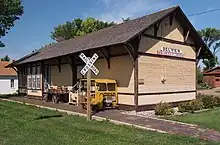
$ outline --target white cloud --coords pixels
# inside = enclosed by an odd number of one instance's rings
[[[100,19],[106,21],[110,21],[121,22],[122,20],[122,18],[133,18],[139,16],[144,15],[148,13],[153,12],[160,9],[166,8],[170,6],[170,3],[165,0],[99,0],[99,1],[103,7],[102,8],[102,12],[99,11],[98,13],[97,10],[94,14],[92,11],[92,16],[98,19]]]

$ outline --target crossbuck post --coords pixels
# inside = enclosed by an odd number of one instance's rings
[[[82,52],[79,56],[85,63],[86,64],[82,70],[79,72],[83,75],[85,75],[87,72],[87,120],[91,120],[91,93],[90,95],[91,91],[91,69],[95,75],[98,75],[99,71],[94,65],[93,65],[98,58],[98,55],[96,53],[91,57],[93,58],[86,57]]]
[[[91,120],[91,93],[90,95],[91,91],[90,88],[91,90],[91,72],[90,68],[87,72],[87,120]]]

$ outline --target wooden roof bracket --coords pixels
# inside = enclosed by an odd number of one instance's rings
[[[137,39],[134,39],[131,43],[127,42],[123,43],[125,44],[124,47],[127,51],[131,57],[133,61],[137,59],[138,55],[139,44],[141,39],[141,36],[143,35],[140,35],[135,38]]]
[[[129,54],[133,61],[134,61],[135,57],[134,59],[134,49],[131,44],[126,42],[124,46],[124,47]]]
[[[196,54],[196,67],[198,65],[199,61],[198,59],[202,48],[202,46],[200,46],[198,52]]]
[[[99,51],[106,61],[107,61],[108,69],[110,69],[110,48],[108,47],[105,49],[100,49]]]
[[[18,69],[14,66],[11,68],[15,71],[17,72],[15,73],[18,73]]]
[[[186,31],[185,29],[183,33],[184,37],[184,42],[187,42],[189,35],[189,34],[191,30],[190,29]]]
[[[171,14],[170,14],[169,18],[169,22],[170,26],[172,26],[174,19],[176,15],[176,12],[175,12]]]
[[[157,36],[157,34],[161,21],[160,21],[154,24],[154,36]]]

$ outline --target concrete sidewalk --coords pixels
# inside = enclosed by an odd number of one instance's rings
[[[196,125],[192,125],[188,124],[180,123],[173,121],[166,120],[162,119],[151,118],[147,118],[136,116],[122,114],[120,110],[107,110],[98,113],[93,116],[94,119],[99,120],[107,119],[112,123],[128,125],[137,127],[138,128],[155,131],[163,133],[167,133],[174,134],[190,136],[197,137],[204,140],[216,141],[220,141],[220,132],[215,131],[210,129],[204,129],[200,128]],[[28,99],[29,98],[19,97],[12,97],[8,99],[11,100],[20,102],[27,103],[34,106],[55,110],[62,112],[65,112],[69,114],[77,115],[86,116],[86,111],[78,107],[76,107],[62,103],[56,104],[54,104],[50,102],[46,102],[46,103],[40,100]]]

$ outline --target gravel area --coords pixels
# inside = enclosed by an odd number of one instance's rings
[[[138,112],[132,111],[121,111],[121,113],[127,115],[138,116],[148,118],[156,118],[159,116],[155,115],[155,111],[154,110],[150,110],[148,111],[142,111]],[[174,109],[174,115],[180,115],[183,113],[178,112],[178,108],[176,107],[172,109]]]

